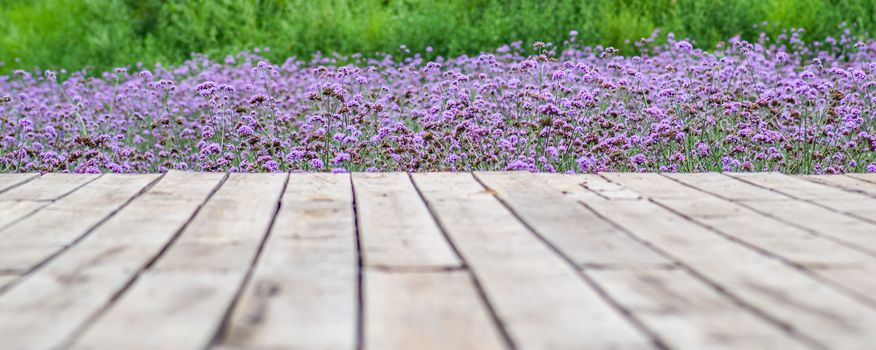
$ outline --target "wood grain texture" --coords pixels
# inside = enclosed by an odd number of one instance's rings
[[[735,243],[668,211],[649,201],[587,201],[587,205],[643,240],[664,251],[689,269],[746,305],[764,315],[775,324],[792,330],[794,334],[811,345],[829,348],[862,348],[876,341],[876,335],[868,330],[876,326],[876,312],[858,301],[819,282],[804,273],[777,260],[769,258]]]
[[[864,181],[872,183],[876,183],[876,173],[857,173],[853,174],[846,174],[846,176],[848,176]]]
[[[799,177],[807,180],[841,189],[847,191],[859,193],[876,198],[876,183],[866,182],[851,176],[839,175],[807,175]]]
[[[12,174],[0,174],[0,193],[8,190],[13,187],[34,179],[40,175],[37,173],[16,173]]]
[[[737,202],[764,215],[772,217],[785,223],[836,241],[876,256],[876,235],[871,234],[876,231],[876,225],[842,213],[828,209],[812,203],[792,198],[786,195],[747,183],[735,178],[719,174],[707,174],[710,176],[691,176],[694,174],[669,174],[668,176],[691,187]],[[843,196],[832,192],[831,197]]]
[[[876,257],[872,256],[812,233],[760,214],[739,204],[726,200],[705,192],[698,191],[668,178],[655,175],[643,175],[646,181],[631,180],[609,175],[608,177],[642,194],[658,204],[720,233],[729,239],[741,242],[766,256],[780,258],[792,266],[798,267],[835,283],[844,290],[876,306],[876,300],[871,293],[874,283],[864,276],[876,275]],[[659,194],[664,193],[669,189],[689,193],[694,199],[665,198]],[[842,274],[836,273],[837,269],[843,270]]]
[[[38,201],[0,201],[0,211],[3,215],[0,218],[0,232],[6,227],[48,205],[48,202]]]
[[[231,317],[226,334],[221,340],[221,347],[248,349],[355,349],[357,336],[358,262],[351,184],[349,174],[291,174],[273,230],[266,243],[252,277]]]
[[[234,350],[434,348],[599,349],[867,349],[876,343],[876,231],[871,216],[875,180],[867,174],[792,176],[773,174],[590,174],[580,175],[513,173],[349,174],[215,174],[172,171],[164,175],[87,175],[61,174],[0,176],[0,183],[19,183],[0,191],[0,349],[213,349]]]
[[[588,272],[591,277],[627,310],[660,336],[661,340],[671,349],[804,349],[809,347],[733,302],[686,272],[679,270],[664,270],[643,269],[639,270],[597,270]]]
[[[467,271],[451,271],[408,273],[399,273],[376,271],[368,271],[364,280],[365,315],[364,320],[364,349],[433,349],[437,350],[448,349],[505,349],[500,333],[479,296]]]
[[[146,270],[114,304],[76,339],[71,349],[202,349],[211,344],[242,285],[276,212],[287,174],[231,174],[222,186],[157,262]],[[229,266],[229,260],[241,265]]]
[[[159,175],[105,175],[90,183],[85,187],[45,207],[35,214],[6,227],[0,234],[0,271],[6,270],[25,271],[32,269],[50,257],[89,233],[93,228],[111,215],[144,190],[146,186],[158,179]]]
[[[477,183],[470,173],[433,173],[429,174],[414,174],[413,178],[436,217],[448,234],[483,288],[484,292],[515,345],[524,349],[580,348],[653,349],[652,341],[637,329],[578,275],[575,269],[526,229],[492,194]]]
[[[32,180],[20,186],[15,187],[7,191],[0,193],[0,201],[13,201],[17,200],[40,201],[52,201],[57,199],[100,177],[100,175],[92,174],[67,174],[49,173]]]
[[[539,180],[542,176],[537,177],[527,173],[512,173],[478,172],[475,176],[480,180],[512,209],[521,219],[578,265],[618,268],[642,266],[669,265],[670,261],[632,239],[624,232],[586,208],[577,204],[576,200],[565,195]],[[634,199],[639,198],[639,194],[606,181],[597,181],[601,194],[607,198]],[[588,175],[555,175],[576,183],[594,183]],[[554,182],[563,181],[557,178]]]
[[[0,348],[61,348],[90,318],[96,315],[149,263],[188,220],[222,178],[223,174],[197,174],[170,172],[153,187],[115,215],[75,246],[26,278],[0,299]]]
[[[0,275],[0,289],[1,289],[10,284],[20,276],[16,275]]]
[[[771,191],[760,188],[720,173],[674,173],[665,175],[695,188],[707,191],[721,197],[736,201],[768,201],[772,200],[785,201],[792,201],[790,197]],[[661,198],[670,198],[665,196],[661,196]]]
[[[362,249],[363,265],[394,268],[414,268],[423,267],[441,268],[462,266],[460,261],[441,232],[410,180],[406,173],[354,173],[352,177],[356,200],[357,215]]]
[[[830,186],[809,181],[796,177],[775,173],[759,174],[755,175],[743,173],[735,173],[731,176],[763,188],[778,192],[793,198],[798,199],[866,221],[876,225],[876,199],[861,193],[850,192]],[[876,226],[872,226],[875,231]]]

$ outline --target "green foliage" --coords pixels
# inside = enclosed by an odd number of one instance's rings
[[[876,26],[876,0],[513,0],[103,0],[0,0],[0,61],[5,62],[0,73],[7,73],[12,69],[93,67],[99,70],[141,62],[148,65],[178,63],[196,52],[219,56],[259,47],[271,47],[269,58],[282,59],[290,56],[309,57],[314,51],[373,54],[379,52],[396,53],[402,43],[418,53],[430,45],[435,50],[426,56],[472,54],[518,40],[528,43],[538,40],[559,43],[568,38],[569,30],[577,30],[585,43],[608,45],[630,50],[629,42],[649,36],[655,28],[691,39],[700,46],[710,46],[737,34],[750,40],[763,30],[775,35],[784,28],[797,27],[807,29],[807,39],[819,39],[840,33],[838,26],[844,20],[855,34],[871,36]],[[768,28],[753,26],[764,21],[770,22]]]

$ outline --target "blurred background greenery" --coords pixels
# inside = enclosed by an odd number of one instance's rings
[[[0,73],[7,73],[14,69],[53,68],[77,69],[91,67],[100,70],[142,62],[148,65],[178,63],[196,52],[216,57],[258,47],[271,47],[268,57],[275,60],[295,56],[308,58],[314,51],[352,53],[396,52],[402,43],[415,52],[423,52],[429,45],[435,50],[426,56],[469,54],[492,49],[516,40],[563,42],[571,29],[580,32],[579,41],[628,49],[626,42],[649,36],[655,28],[691,39],[699,46],[709,46],[738,34],[747,39],[755,38],[762,29],[752,26],[765,20],[771,24],[766,31],[774,35],[784,28],[805,28],[808,41],[839,34],[838,23],[846,22],[856,35],[871,36],[876,25],[876,0],[0,0],[0,61],[5,62]]]

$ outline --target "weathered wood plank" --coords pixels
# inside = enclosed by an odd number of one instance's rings
[[[641,198],[641,194],[630,190],[622,186],[609,182],[603,181],[595,175],[582,175],[580,185],[608,199],[618,200],[619,199],[626,199],[633,200]]]
[[[0,289],[2,289],[13,281],[19,278],[19,276],[17,275],[0,275]]]
[[[721,198],[711,193],[698,190],[657,174],[638,174],[634,177],[625,175],[603,174],[606,178],[639,193],[655,202],[668,208],[694,221],[699,222],[729,237],[733,238],[787,258],[801,265],[845,267],[868,263],[874,261],[872,257],[777,220],[760,214],[738,203]],[[684,198],[663,195],[662,193],[684,194]],[[726,178],[732,182],[737,180]],[[668,177],[677,177],[673,174]]]
[[[221,341],[220,348],[257,349],[355,349],[357,333],[358,265],[352,191],[349,174],[291,174],[273,230],[267,241],[250,280],[230,319],[225,337]]]
[[[63,244],[5,244],[0,240],[0,273],[5,274],[10,274],[21,275],[25,274],[40,263],[67,246]],[[4,292],[0,287],[0,296]]]
[[[0,298],[0,342],[0,348],[16,349],[59,348],[81,327],[108,305],[117,293],[121,292],[143,267],[149,263],[183,226],[225,175],[203,173],[197,174],[172,171],[163,177],[158,183],[100,226],[77,245],[33,273]]]
[[[876,173],[854,173],[850,174],[846,174],[846,176],[848,176],[868,182],[872,183],[876,183]]]
[[[0,232],[0,258],[0,270],[28,271],[38,265],[62,249],[88,234],[93,228],[136,196],[148,185],[158,179],[159,175],[142,174],[138,175],[104,175],[83,188],[47,206],[35,214],[16,222]],[[13,255],[18,258],[10,259],[4,257]],[[25,257],[20,251],[27,251]],[[27,187],[30,183],[17,189]]]
[[[621,230],[602,219],[586,208],[577,204],[576,200],[557,191],[539,179],[544,176],[535,176],[529,173],[478,172],[474,175],[479,179],[501,199],[526,223],[564,254],[580,266],[620,267],[666,265],[672,264],[668,260],[634,240]],[[593,183],[601,194],[608,198],[631,199],[639,199],[639,194],[617,185],[605,181],[589,182],[589,175],[564,175],[552,181],[557,182],[567,180],[571,186],[577,183]]]
[[[765,216],[743,206],[707,193],[692,189],[675,181],[657,174],[646,174],[638,177],[641,181],[605,174],[608,178],[645,196],[665,207],[694,221],[702,224],[730,239],[739,241],[768,256],[782,259],[792,266],[799,267],[836,284],[842,289],[876,306],[876,299],[871,292],[874,284],[868,276],[876,275],[876,257],[864,253]],[[677,193],[695,191],[689,195],[697,200],[671,198],[663,198],[659,193],[671,192],[670,189],[675,189]],[[842,269],[844,273],[836,273],[836,269]]]
[[[403,273],[385,272],[370,270],[364,280],[364,349],[505,349],[500,333],[491,319],[488,310],[478,295],[468,271],[454,271]]]
[[[583,179],[576,177],[556,176],[556,174],[544,173],[533,173],[530,175],[534,179],[543,183],[553,189],[560,191],[563,195],[576,200],[586,200],[603,199],[607,197],[599,195],[592,191],[582,191],[582,187],[584,183]]]
[[[0,231],[2,231],[5,227],[42,208],[49,204],[48,202],[34,201],[0,201]]]
[[[40,175],[37,173],[17,173],[15,174],[0,174],[0,193],[20,184],[33,179]]]
[[[682,270],[662,270],[645,269],[641,270],[595,270],[587,272],[611,297],[654,332],[658,334],[663,342],[671,349],[800,349],[809,347],[783,332],[778,328],[737,305],[699,280]]]
[[[481,285],[488,300],[517,348],[532,349],[561,348],[597,348],[638,349],[653,348],[651,340],[615,309],[578,275],[575,269],[530,232],[490,193],[477,183],[470,173],[433,173],[429,174],[413,174],[413,179],[438,220]]]
[[[50,202],[67,194],[96,179],[98,175],[47,174],[43,179],[37,174],[0,174],[0,223],[0,231],[9,225],[47,206]],[[21,189],[15,186],[30,181],[37,181],[44,180],[35,185],[31,185]],[[10,194],[1,194],[4,192],[13,192]],[[35,198],[33,199],[21,199],[23,198]]]
[[[139,279],[102,315],[73,342],[73,349],[203,349],[212,342],[242,285],[248,270],[243,268],[224,269],[227,265],[226,260],[233,258],[251,264],[276,212],[283,187],[287,178],[287,174],[241,174],[233,173],[189,224],[182,234],[158,260],[156,264],[145,270]],[[201,245],[200,255],[188,255],[192,250],[178,248]]]
[[[679,261],[688,269],[745,305],[756,310],[773,322],[792,331],[794,335],[814,345],[829,348],[863,348],[876,341],[876,334],[868,330],[876,328],[876,312],[856,300],[821,283],[799,270],[734,243],[710,231],[668,211],[649,201],[591,201],[584,202],[600,214],[628,230],[631,234],[661,250]]]
[[[673,173],[665,175],[688,185],[717,195],[724,198],[736,201],[792,201],[790,197],[774,192],[757,187],[720,173]],[[671,198],[668,196],[660,196],[666,199]]]
[[[777,173],[757,174],[735,173],[731,176],[764,188],[781,193],[793,198],[802,200],[816,205],[847,214],[868,222],[876,223],[876,199],[860,193],[849,192],[833,187],[808,181],[795,177]],[[876,231],[876,226],[871,227]]]
[[[848,191],[859,193],[872,197],[876,197],[876,183],[872,183],[860,180],[849,176],[841,175],[806,175],[801,177],[807,180],[841,189]]]
[[[123,295],[109,311],[90,328],[69,349],[205,349],[222,322],[226,307],[235,296],[242,277],[234,274],[224,274],[189,271],[178,271],[171,273],[147,273],[140,277],[128,292]]]
[[[287,175],[283,174],[231,174],[226,181],[188,227],[184,233],[150,270],[157,271],[202,271],[244,273],[249,269],[258,248],[265,236],[268,225],[272,220],[282,194]]]
[[[836,241],[868,253],[872,255],[876,254],[876,236],[871,233],[876,231],[876,225],[819,206],[811,203],[791,198],[779,193],[752,185],[731,177],[719,174],[703,174],[703,176],[693,176],[694,174],[667,174],[672,178],[689,186],[720,197],[733,200],[746,207],[779,220],[785,223]]]
[[[100,175],[94,174],[73,174],[47,173],[22,185],[11,189],[0,194],[0,201],[17,200],[44,201],[50,201],[55,200],[67,194],[100,177]]]
[[[804,200],[846,200],[853,201],[870,200],[870,198],[864,195],[856,193],[852,193],[829,186],[808,181],[800,178],[779,173],[728,173],[727,175],[762,188],[781,193],[789,197]]]
[[[370,267],[408,268],[429,267],[433,268],[460,267],[461,263],[440,230],[408,177],[406,173],[354,173],[352,177],[355,196],[363,264]]]

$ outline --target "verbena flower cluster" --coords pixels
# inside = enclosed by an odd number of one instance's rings
[[[518,42],[474,57],[464,56],[427,62],[418,55],[377,59],[317,55],[309,61],[290,59],[280,64],[267,63],[256,51],[230,56],[218,63],[200,55],[176,67],[117,69],[92,78],[82,72],[67,73],[18,71],[0,79],[0,172],[161,172],[172,168],[205,171],[430,171],[519,170],[558,172],[636,171],[682,172],[707,171],[779,171],[793,173],[876,172],[876,120],[873,115],[876,101],[876,41],[857,42],[848,37],[804,44],[797,30],[780,36],[751,43],[734,38],[711,50],[702,50],[669,34],[663,44],[653,44],[654,37],[640,41],[638,56],[622,57],[614,48],[576,46],[574,31],[562,48],[537,42],[531,55]]]

